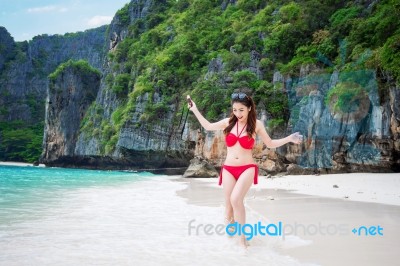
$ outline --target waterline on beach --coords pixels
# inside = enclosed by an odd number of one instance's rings
[[[76,182],[69,180],[69,185],[65,187],[53,180],[51,185],[39,185],[42,192],[38,194],[33,193],[29,201],[14,201],[15,208],[6,215],[12,216],[20,208],[31,214],[26,214],[18,219],[7,219],[0,222],[0,265],[24,265],[28,264],[41,265],[102,264],[129,265],[133,264],[160,265],[203,265],[208,264],[231,265],[246,263],[268,263],[268,265],[302,265],[291,257],[279,255],[274,248],[281,240],[253,240],[247,255],[239,254],[236,239],[216,235],[212,236],[204,235],[188,236],[188,222],[194,218],[200,223],[221,222],[222,207],[198,206],[190,205],[183,198],[176,195],[176,191],[185,189],[187,184],[180,182],[171,182],[172,177],[152,175],[144,177],[134,177],[132,172],[120,177],[118,173],[108,172],[111,176],[115,174],[119,176],[115,180],[95,182],[95,177],[86,183],[79,179],[87,172],[74,172],[82,175],[76,177]],[[97,175],[103,175],[104,170]]]

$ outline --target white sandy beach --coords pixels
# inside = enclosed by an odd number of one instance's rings
[[[266,179],[265,177],[261,177],[267,182],[261,182],[260,188],[273,189],[284,189],[299,193],[304,194],[358,201],[388,204],[400,206],[400,173],[352,173],[350,174],[335,174],[315,176],[314,175],[286,176]]]
[[[258,192],[262,189],[272,189],[276,190],[281,189],[303,194],[349,200],[387,204],[400,206],[400,173],[345,173],[347,174],[313,175],[292,175],[268,178],[264,176],[259,176],[259,184],[252,187],[249,195],[255,191]],[[200,178],[201,181],[212,184],[216,183],[214,179],[206,178]],[[266,199],[271,199],[268,194]]]
[[[294,258],[303,263],[310,263],[320,265],[397,265],[400,256],[395,247],[399,245],[400,231],[397,224],[400,219],[400,174],[387,174],[353,173],[345,174],[310,176],[287,176],[271,178],[259,177],[259,185],[253,185],[246,197],[245,205],[252,223],[257,216],[259,221],[265,221],[272,223],[283,222],[289,237],[273,246],[280,253]],[[189,204],[205,206],[223,206],[222,188],[217,185],[217,179],[211,178],[181,179],[176,179],[188,184],[188,188],[183,191],[177,191],[178,195],[186,197]],[[382,236],[376,232],[377,228],[381,228]],[[361,231],[356,233],[352,232],[353,228]],[[256,237],[251,242],[258,243]],[[362,226],[371,231],[366,232]]]

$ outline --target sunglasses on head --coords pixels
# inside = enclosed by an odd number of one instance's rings
[[[232,93],[231,98],[234,99],[238,99],[243,100],[244,98],[248,98],[248,97],[245,93],[239,92],[241,93]]]

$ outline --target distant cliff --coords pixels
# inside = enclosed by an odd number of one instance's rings
[[[94,67],[98,69],[102,68],[104,56],[104,49],[106,26],[77,33],[70,33],[63,35],[42,35],[34,37],[31,41],[15,42],[5,28],[0,27],[0,151],[0,160],[30,161],[39,160],[41,145],[36,137],[43,136],[43,125],[45,114],[45,101],[48,84],[48,75],[57,69],[58,65],[71,59],[77,60],[82,59],[87,61]],[[2,139],[1,135],[8,137]]]
[[[99,87],[101,75],[99,71],[93,68],[85,61],[74,61],[70,60],[62,64],[49,77],[50,82],[47,93],[47,102],[44,141],[44,148],[42,162],[49,163],[59,160],[65,156],[73,156],[79,132],[80,125],[91,103],[95,100]]]
[[[13,39],[6,29],[4,27],[0,27],[0,74],[4,67],[5,67],[5,63],[9,62],[11,60],[15,57],[16,51],[16,45]]]
[[[7,111],[0,115],[0,121],[6,121],[21,120],[28,123],[35,123],[41,121],[44,116],[44,100],[48,83],[47,76],[56,69],[58,65],[71,59],[85,59],[95,68],[102,69],[103,51],[106,27],[103,26],[97,29],[89,30],[85,32],[49,36],[47,35],[36,36],[30,41],[14,43],[10,36],[7,47],[14,50],[14,54],[8,57],[7,63],[1,69],[1,55],[0,58],[0,82],[1,104],[8,107]],[[29,96],[41,103],[40,110],[40,115],[33,114],[30,106],[26,102]],[[2,35],[9,35],[3,27]]]
[[[85,119],[82,121],[74,152],[60,156],[56,156],[51,160],[47,160],[47,155],[43,156],[43,161],[50,165],[76,167],[105,168],[109,169],[118,168],[152,169],[161,168],[174,168],[178,170],[163,170],[172,173],[181,173],[188,165],[190,160],[193,156],[193,152],[189,149],[189,145],[172,125],[178,107],[178,103],[165,104],[160,93],[146,93],[128,101],[125,95],[129,85],[130,75],[126,73],[128,69],[129,62],[114,62],[109,58],[116,55],[120,57],[119,50],[124,44],[125,39],[131,37],[133,25],[141,23],[141,26],[137,28],[137,33],[146,31],[146,24],[143,20],[149,15],[158,15],[159,10],[166,7],[166,2],[160,1],[133,1],[120,10],[116,15],[108,28],[105,46],[108,50],[107,62],[104,67],[99,90],[96,99],[88,109]],[[148,110],[156,108],[154,116],[149,117]],[[46,126],[52,127],[50,118]],[[44,145],[48,147],[48,141],[45,140]],[[195,146],[190,142],[190,148]],[[142,121],[146,116],[146,122]]]

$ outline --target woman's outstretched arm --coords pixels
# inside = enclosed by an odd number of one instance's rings
[[[199,111],[197,108],[197,107],[193,100],[192,101],[192,105],[191,107],[189,103],[188,106],[188,108],[193,112],[200,123],[204,128],[205,130],[210,131],[222,130],[226,128],[228,125],[229,118],[226,118],[214,123],[211,123],[205,118],[203,116]]]
[[[292,134],[284,138],[278,139],[271,139],[267,132],[266,132],[265,128],[263,124],[260,120],[257,120],[257,126],[256,128],[257,132],[256,132],[261,138],[268,148],[276,148],[286,144],[290,142],[297,144],[301,143],[302,141],[302,136],[298,134],[298,132]]]

